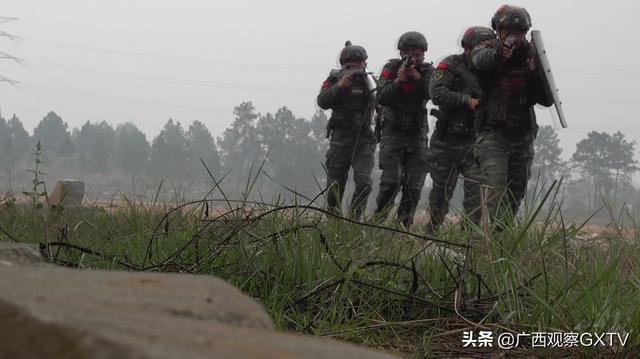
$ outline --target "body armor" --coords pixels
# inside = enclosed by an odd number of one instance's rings
[[[474,134],[474,111],[466,106],[455,106],[449,107],[442,105],[439,108],[437,119],[435,132],[439,138],[443,138],[447,136],[455,136],[459,137],[472,138]],[[475,98],[481,98],[481,91],[475,77],[467,66],[464,60],[464,55],[454,55],[446,58],[447,69],[453,72],[455,77],[451,90],[457,92],[469,95]]]
[[[517,49],[510,60],[502,64],[494,71],[479,74],[478,78],[483,89],[489,90],[484,94],[483,109],[481,115],[482,125],[497,128],[508,128],[525,132],[535,128],[535,116],[532,110],[535,100],[530,99],[531,90],[529,86],[530,80],[530,74],[526,60],[529,55],[530,47],[528,45]]]
[[[405,94],[405,101],[396,105],[383,107],[383,128],[406,133],[413,134],[417,133],[426,135],[428,131],[428,125],[426,107],[427,100],[424,95],[427,88],[423,89],[416,89],[409,93]],[[424,63],[420,65],[420,73],[426,80],[430,77],[432,69],[432,65],[428,63]],[[402,59],[395,59],[390,61],[396,72],[402,64]],[[415,86],[418,84],[408,83],[400,86]]]
[[[374,108],[374,98],[369,88],[366,75],[355,77],[350,87],[341,90],[342,92],[336,104],[332,109],[332,114],[330,120],[331,130],[341,129],[358,131],[361,129],[369,129],[371,125],[372,115]],[[333,83],[337,82],[342,75],[343,70],[333,70],[329,80]]]

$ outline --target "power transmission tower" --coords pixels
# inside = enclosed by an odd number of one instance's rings
[[[23,60],[15,56],[8,54],[4,52],[0,51],[0,59],[4,59],[14,61],[19,63],[23,63]],[[8,83],[12,85],[16,85],[20,82],[9,78],[0,74],[0,82],[4,82]],[[0,37],[6,37],[12,40],[16,40],[18,37],[0,30]],[[0,24],[1,24],[13,21],[18,20],[17,18],[9,17],[0,17]]]

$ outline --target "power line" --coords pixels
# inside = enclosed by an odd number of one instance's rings
[[[0,82],[6,82],[11,84],[12,85],[16,85],[20,82],[11,79],[4,76],[0,75]]]
[[[17,40],[18,38],[17,36],[10,34],[0,30],[0,36],[5,37],[7,37],[12,40]]]
[[[92,53],[97,53],[108,54],[133,58],[173,62],[201,64],[231,67],[256,68],[267,69],[291,70],[317,72],[327,70],[313,64],[269,64],[258,62],[251,62],[236,60],[228,60],[171,54],[161,54],[112,49],[93,47],[57,41],[47,40],[29,37],[21,37],[29,41],[59,48],[64,48]]]
[[[0,17],[0,24],[3,23],[14,21],[19,19],[18,18],[12,17]]]
[[[18,63],[22,63],[25,61],[22,59],[17,57],[0,51],[0,59],[5,59],[14,61]],[[0,82],[5,82],[15,86],[20,82],[14,80],[0,74]],[[9,17],[0,17],[0,24],[8,22],[17,20],[17,18]],[[0,35],[8,38],[15,41],[18,37],[7,33],[3,31],[0,31]]]
[[[115,72],[76,67],[65,66],[64,69],[68,71],[88,73],[109,77],[111,79],[136,80],[146,82],[160,83],[200,87],[206,87],[220,89],[243,90],[270,92],[278,92],[299,93],[308,89],[307,87],[285,86],[281,84],[259,85],[253,84],[239,83],[223,82],[211,80],[206,80],[171,77],[150,75],[135,74]],[[60,64],[59,68],[63,68]]]
[[[149,101],[120,95],[108,94],[104,91],[89,78],[79,75],[80,69],[60,64],[55,60],[25,44],[21,44],[37,58],[45,59],[48,64],[53,66],[68,76],[52,78],[57,72],[48,71],[44,72],[39,70],[32,62],[25,63],[24,66],[57,86],[63,86],[68,90],[86,98],[96,99],[100,98],[114,100],[123,103],[129,103],[133,105],[144,105],[150,108],[159,106],[204,111],[210,111],[227,114],[227,110],[208,106],[184,105],[162,101]],[[83,70],[112,78],[119,78],[191,86],[204,86],[213,88],[239,90],[263,91],[271,93],[278,92],[300,93],[305,88],[297,87],[285,87],[277,85],[258,86],[256,85],[227,83],[215,81],[174,78],[155,76],[136,75],[87,70]],[[79,88],[68,80],[75,79],[84,83],[85,91]]]
[[[0,59],[7,59],[15,61],[18,63],[22,63],[25,61],[22,59],[17,57],[0,51]]]

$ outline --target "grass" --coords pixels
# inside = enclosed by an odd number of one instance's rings
[[[525,332],[612,332],[631,333],[626,348],[530,349],[530,345],[508,352],[512,355],[555,357],[627,356],[640,345],[640,260],[636,221],[626,211],[611,216],[610,232],[590,238],[581,233],[582,226],[564,219],[556,185],[543,189],[524,207],[518,220],[504,224],[501,233],[465,222],[440,231],[435,238],[408,232],[369,221],[359,223],[337,216],[330,216],[315,204],[258,203],[247,200],[252,184],[247,184],[244,198],[233,201],[215,187],[206,200],[187,203],[136,202],[124,197],[125,206],[110,208],[96,206],[52,211],[23,206],[6,199],[0,206],[0,239],[40,244],[53,262],[72,267],[209,274],[224,278],[258,300],[266,307],[278,329],[336,338],[414,358],[451,356],[485,357],[498,349],[462,348],[462,331]],[[213,193],[221,194],[219,199],[213,199]],[[627,228],[635,229],[625,236]]]

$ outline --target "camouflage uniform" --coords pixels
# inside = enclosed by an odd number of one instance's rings
[[[372,189],[371,173],[374,165],[375,139],[371,126],[371,122],[374,106],[374,99],[363,77],[356,77],[349,88],[339,88],[336,84],[340,77],[339,71],[333,71],[325,81],[316,102],[323,109],[332,109],[332,114],[328,126],[328,134],[331,138],[330,145],[326,155],[327,184],[329,188],[327,195],[327,203],[330,211],[338,212],[341,206],[341,202],[345,189],[350,167],[353,167],[355,190],[350,205],[350,215],[358,219],[363,213],[366,207],[368,197]]]
[[[472,63],[479,70],[478,79],[484,95],[478,113],[476,141],[474,149],[475,156],[490,188],[490,196],[505,195],[500,204],[498,199],[490,201],[490,211],[493,216],[515,215],[525,194],[534,152],[533,144],[538,128],[533,107],[537,103],[548,107],[553,104],[544,95],[543,84],[538,72],[531,72],[526,61],[531,55],[531,45],[526,42],[514,50],[509,60],[504,60],[501,54],[502,44],[481,44],[474,48],[472,54]],[[531,24],[525,9],[506,6],[502,6],[492,20],[494,29],[502,22],[515,20],[522,31],[526,32]]]
[[[463,207],[468,214],[478,207],[480,202],[480,184],[483,179],[480,170],[473,157],[474,129],[474,112],[468,105],[471,97],[479,98],[480,94],[477,82],[466,61],[464,54],[448,56],[438,66],[431,79],[429,89],[432,102],[438,106],[436,128],[431,138],[429,153],[430,173],[433,183],[429,198],[429,225],[428,230],[434,230],[441,225],[449,208],[449,202],[456,187],[458,175],[462,174],[464,178],[464,196]],[[480,211],[476,211],[471,217],[476,223],[479,219]]]
[[[417,69],[421,76],[420,81],[410,81],[397,86],[394,81],[403,62],[399,59],[392,59],[384,67],[381,73],[377,93],[378,102],[383,106],[383,122],[379,158],[379,165],[382,170],[376,213],[386,217],[400,188],[403,194],[398,209],[398,219],[407,227],[411,225],[428,169],[427,164],[428,125],[425,106],[429,98],[428,93],[428,81],[432,72],[432,66],[428,64],[421,64]]]

